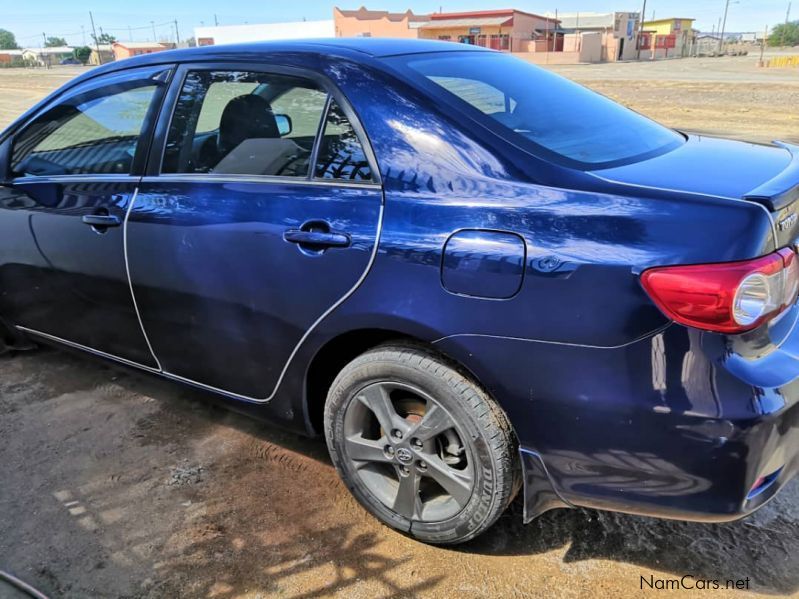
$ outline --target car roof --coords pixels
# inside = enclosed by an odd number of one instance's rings
[[[358,60],[377,60],[391,56],[427,53],[465,52],[495,52],[489,49],[466,44],[436,40],[380,38],[364,38],[329,38],[252,42],[237,44],[216,45],[163,51],[140,55],[111,62],[95,68],[77,77],[70,82],[71,86],[101,75],[132,68],[185,62],[255,60],[262,59],[278,53],[294,53],[314,55],[326,54]]]
[[[465,44],[433,40],[378,38],[322,38],[318,39],[270,41],[207,46],[151,53],[129,58],[104,65],[103,71],[107,72],[130,67],[179,62],[219,60],[252,59],[277,53],[335,54],[339,56],[380,58],[408,54],[449,52],[458,51],[491,52],[484,48]]]

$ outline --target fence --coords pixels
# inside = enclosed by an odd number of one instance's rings
[[[784,56],[772,58],[765,61],[765,66],[768,67],[780,68],[795,67],[799,67],[799,55],[795,55],[791,56]]]

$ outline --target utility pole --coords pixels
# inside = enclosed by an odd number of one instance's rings
[[[178,23],[177,19],[174,20],[174,21],[176,40],[176,47],[178,47],[180,42],[179,36]]]
[[[765,67],[764,58],[764,52],[767,41],[768,33],[768,25],[766,25],[763,38],[761,44],[760,52],[759,67]]]
[[[641,56],[641,42],[643,37],[644,27],[644,23],[646,11],[646,6],[647,0],[643,0],[643,5],[642,10],[640,16],[640,20],[638,38],[636,43],[637,47],[637,60],[640,60]]]
[[[155,25],[154,21],[151,21],[152,30],[153,36],[153,42],[157,42]]]
[[[557,39],[558,33],[557,35],[558,17],[558,10],[556,7],[555,12],[554,34],[553,37],[553,52],[557,52]]]
[[[45,33],[43,31],[42,35],[43,39],[43,48],[47,46],[47,41]]]
[[[101,55],[98,38],[96,33],[95,24],[93,18],[92,12],[89,10],[90,19],[93,35],[95,42],[95,47],[97,52],[98,64],[101,65],[103,64],[102,53]]]
[[[724,36],[730,0],[726,0],[724,13],[721,28],[721,32],[718,47],[718,54],[721,55],[723,50]]]
[[[783,46],[785,45],[785,36],[790,17],[791,7],[792,2],[789,2],[786,14],[785,25],[782,31],[780,45]]]
[[[215,26],[218,26],[219,24],[218,19],[216,14],[214,14],[214,20]]]
[[[81,24],[82,42],[83,46],[86,46],[86,41],[85,26]]]

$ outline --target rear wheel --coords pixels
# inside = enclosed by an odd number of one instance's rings
[[[344,368],[331,386],[325,409],[325,430],[331,457],[340,475],[357,500],[381,521],[422,541],[445,544],[464,542],[483,532],[502,514],[520,486],[514,436],[504,413],[479,386],[437,354],[419,345],[387,344],[366,352]]]

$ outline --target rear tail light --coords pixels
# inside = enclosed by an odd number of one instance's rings
[[[727,333],[739,333],[754,329],[775,316],[794,303],[799,291],[799,260],[793,251],[787,248],[763,257],[745,261],[715,264],[659,267],[644,271],[641,277],[642,285],[655,303],[669,318],[682,324],[706,330]]]

